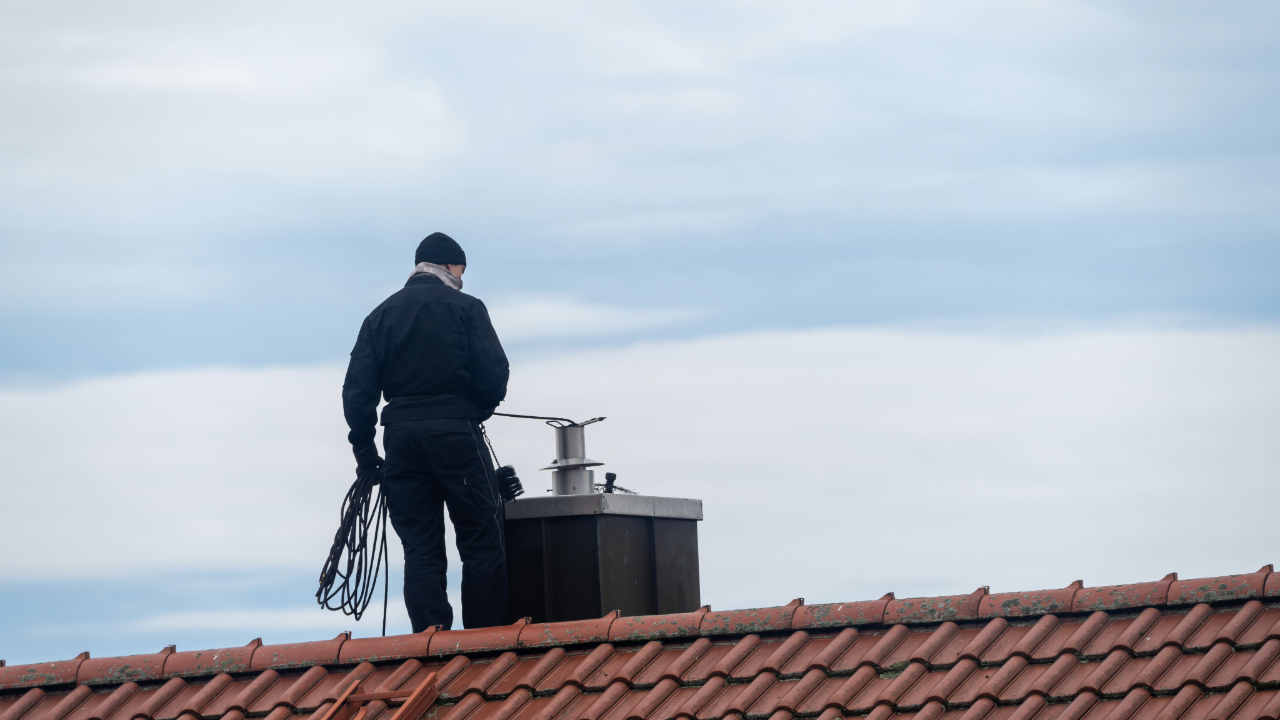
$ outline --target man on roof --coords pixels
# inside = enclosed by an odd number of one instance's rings
[[[488,627],[507,623],[507,583],[503,542],[502,503],[479,423],[489,418],[505,395],[510,367],[483,302],[460,291],[467,262],[462,248],[449,236],[437,231],[424,239],[417,248],[413,271],[404,287],[378,306],[363,322],[351,357],[343,388],[344,413],[350,429],[349,438],[360,470],[381,466],[391,523],[402,542],[405,559],[404,599],[415,634],[435,624],[451,630],[454,612],[446,596],[446,562],[443,511],[447,505],[463,567],[461,588],[463,625],[467,628]],[[381,395],[388,401],[382,412],[384,462],[375,444],[377,409]]]

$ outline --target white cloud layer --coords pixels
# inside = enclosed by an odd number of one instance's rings
[[[516,366],[506,411],[610,418],[589,430],[590,453],[619,474],[619,482],[649,494],[703,498],[707,516],[700,533],[704,601],[722,608],[784,602],[797,595],[820,601],[969,591],[983,583],[997,591],[1062,586],[1079,577],[1093,585],[1149,579],[1175,569],[1186,577],[1252,570],[1277,558],[1264,511],[1280,500],[1280,381],[1275,372],[1280,330],[1086,331],[1036,335],[959,334],[849,328],[787,333],[757,333],[585,353]],[[0,523],[11,551],[0,555],[0,575],[36,582],[79,577],[120,577],[161,570],[317,569],[336,526],[337,508],[352,472],[339,398],[343,367],[325,366],[255,370],[206,369],[100,378],[62,387],[0,392]],[[532,421],[493,419],[489,429],[502,460],[516,464],[530,493],[541,493],[549,478],[535,470],[552,456],[552,431]],[[167,628],[183,622],[184,607],[150,621]],[[301,623],[290,615],[263,623]],[[200,619],[222,626],[235,618]]]

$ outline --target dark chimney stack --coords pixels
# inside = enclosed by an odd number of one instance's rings
[[[586,457],[583,427],[599,420],[555,425],[557,458],[548,468],[554,471],[552,496],[528,497],[505,503],[506,552],[509,586],[509,614],[512,621],[529,616],[533,622],[554,622],[598,618],[615,609],[625,616],[690,612],[700,607],[697,522],[702,520],[702,500],[667,498],[615,493],[611,476],[607,493],[596,492],[592,467],[604,464]]]

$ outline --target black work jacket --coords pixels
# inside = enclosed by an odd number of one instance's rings
[[[343,388],[344,413],[350,429],[349,440],[357,451],[372,444],[376,433],[377,409],[381,394],[388,400],[381,417],[382,425],[400,421],[448,418],[487,419],[505,397],[509,371],[508,362],[482,301],[444,285],[442,281],[432,275],[417,275],[373,311],[364,321],[353,349]]]

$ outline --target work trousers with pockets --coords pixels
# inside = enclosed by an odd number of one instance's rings
[[[506,624],[508,591],[503,539],[503,509],[493,468],[476,420],[436,419],[394,422],[384,427],[385,464],[382,486],[387,498],[391,522],[403,545],[405,560],[404,598],[415,634],[437,624],[451,630],[454,610],[447,600],[444,507],[448,508],[462,562],[461,596],[463,625],[468,629]]]

